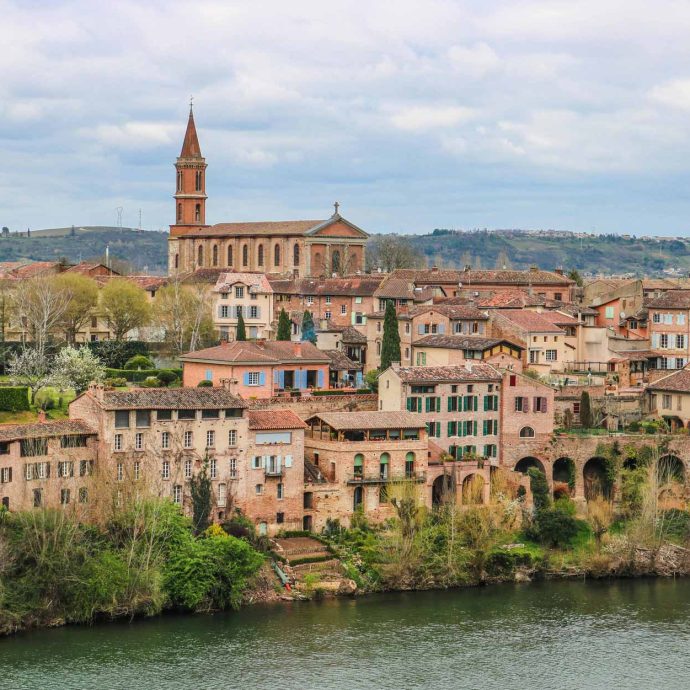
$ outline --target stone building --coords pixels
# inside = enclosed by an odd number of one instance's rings
[[[56,508],[60,506],[78,511],[82,514],[88,512],[93,474],[97,469],[98,443],[95,428],[78,419],[47,421],[27,424],[0,424],[0,504],[9,510],[20,511],[38,507]]]
[[[265,275],[257,273],[221,273],[212,291],[213,299],[212,309],[214,325],[222,341],[235,340],[239,315],[241,314],[245,324],[245,336],[250,339],[269,339],[274,330],[273,291]]]
[[[515,344],[505,339],[474,336],[450,335],[427,335],[414,342],[412,349],[412,360],[419,366],[444,366],[464,364],[468,361],[476,363],[490,364],[502,369],[509,368],[518,371],[523,371],[522,354],[524,347]]]
[[[169,274],[188,273],[204,267],[220,268],[236,272],[259,272],[287,276],[324,276],[353,274],[364,269],[365,246],[368,234],[340,215],[337,202],[333,214],[327,219],[286,221],[220,223],[210,226],[206,221],[206,162],[201,152],[191,107],[188,122],[180,155],[176,162],[175,223],[170,226],[169,247]]]

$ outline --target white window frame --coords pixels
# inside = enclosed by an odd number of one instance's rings
[[[193,472],[193,464],[191,459],[187,458],[184,462],[184,478],[188,480],[192,478]]]
[[[228,446],[233,447],[237,445],[237,430],[235,429],[230,429],[228,432]]]
[[[238,477],[237,464],[237,458],[230,458],[229,463],[229,474],[230,478],[235,479]]]
[[[170,432],[166,431],[164,431],[161,435],[161,448],[164,450],[168,450],[170,447]]]
[[[193,447],[193,432],[191,431],[184,431],[183,444],[184,448],[188,449]]]
[[[173,496],[173,502],[178,505],[182,503],[182,486],[177,484],[173,486],[172,494]]]
[[[213,430],[207,430],[206,435],[206,448],[214,448],[215,446],[215,431]]]
[[[116,473],[117,481],[121,482],[124,478],[124,463],[120,462],[118,462],[116,466]]]
[[[235,289],[235,298],[238,299],[243,299],[244,297],[244,287],[242,286],[236,286]]]
[[[163,480],[169,480],[170,478],[170,463],[168,460],[164,460],[162,464],[162,466],[161,475]]]
[[[139,432],[135,433],[135,450],[140,451],[144,450],[143,438],[143,434],[144,433]]]
[[[209,470],[210,478],[212,479],[216,479],[217,477],[217,461],[215,458],[211,458],[209,462]]]
[[[123,434],[119,433],[118,433],[114,435],[114,451],[119,452],[123,450]]]

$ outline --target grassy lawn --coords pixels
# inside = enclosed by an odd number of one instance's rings
[[[46,412],[47,419],[51,420],[68,419],[68,405],[76,396],[75,391],[71,389],[66,391],[60,391],[53,387],[47,387],[38,392],[35,403],[30,411],[15,412],[5,411],[0,411],[0,423],[9,423],[22,424],[35,422],[38,417],[38,409],[43,406],[47,407]]]

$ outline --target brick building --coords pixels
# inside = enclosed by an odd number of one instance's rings
[[[268,339],[274,331],[273,325],[273,291],[265,275],[258,273],[221,273],[212,291],[213,299],[212,309],[214,325],[222,340],[235,340],[239,315],[241,314],[245,324],[246,337],[252,339]]]
[[[501,368],[510,368],[521,372],[523,366],[522,359],[523,347],[504,339],[473,336],[451,335],[427,335],[414,342],[412,349],[412,358],[416,366],[443,366],[463,364],[467,361],[489,364]]]
[[[191,108],[180,156],[176,160],[175,223],[170,226],[169,247],[169,274],[191,272],[204,267],[223,268],[229,271],[255,271],[288,276],[329,276],[333,274],[353,274],[363,269],[365,246],[368,234],[340,215],[337,202],[334,213],[327,219],[267,222],[239,222],[210,225],[206,223],[206,162],[201,152],[193,115]]]

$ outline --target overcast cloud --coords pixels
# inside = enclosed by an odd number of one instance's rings
[[[687,1],[601,0],[511,2],[430,0],[227,1],[0,2],[0,150],[0,223],[14,230],[80,224],[115,224],[117,206],[124,207],[124,225],[136,225],[141,207],[144,228],[164,228],[173,218],[174,159],[179,153],[191,93],[203,152],[208,162],[208,222],[329,216],[336,198],[344,215],[370,231],[426,232],[436,227],[526,227],[678,235],[690,231],[690,5]]]

